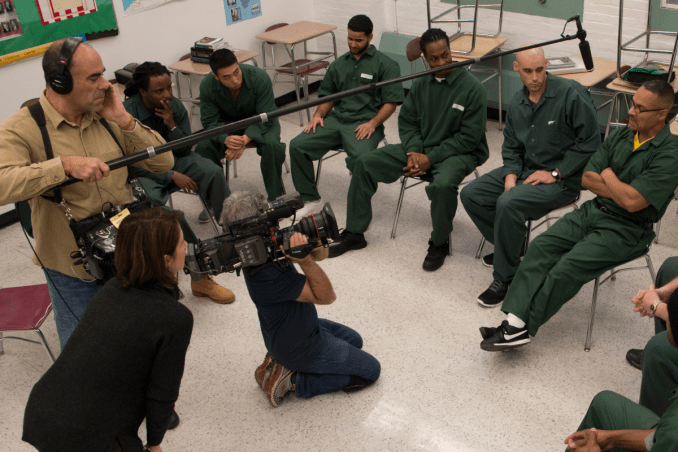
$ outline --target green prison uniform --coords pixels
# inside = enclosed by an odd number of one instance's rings
[[[493,280],[511,281],[520,263],[520,253],[527,230],[526,221],[540,219],[552,210],[568,204],[574,200],[581,189],[581,179],[584,166],[601,144],[596,113],[588,91],[576,82],[549,75],[546,89],[533,109],[525,87],[514,96],[507,113],[502,154],[504,165],[471,182],[460,192],[460,199],[470,217],[487,241],[494,244],[494,265]],[[553,184],[523,185],[524,180],[537,170],[553,171],[557,167],[564,179]],[[507,192],[503,191],[505,178],[509,173],[517,176],[516,186]]]
[[[489,151],[485,135],[486,117],[486,92],[478,80],[465,68],[454,70],[447,78],[438,81],[431,74],[415,80],[401,108],[398,120],[401,144],[386,146],[363,156],[355,164],[348,194],[347,223],[346,230],[355,233],[364,233],[372,218],[371,199],[377,189],[378,182],[392,183],[404,174],[403,169],[407,163],[407,152],[426,153],[432,165],[431,170],[433,181],[426,186],[426,193],[431,202],[431,215],[433,226],[431,239],[436,246],[446,243],[452,230],[452,222],[456,211],[458,186],[473,169],[486,161],[489,155]]]
[[[646,438],[646,442],[650,442],[651,452],[678,452],[678,397],[674,396],[671,405],[661,417],[657,415],[650,410],[616,393],[609,391],[602,391],[594,397],[584,418],[577,431],[593,428],[603,430],[652,429],[656,428],[653,437]],[[627,449],[614,448],[609,451],[616,452],[626,451]]]
[[[201,122],[204,129],[210,129],[261,114],[277,110],[270,78],[265,71],[251,65],[239,65],[244,80],[236,102],[227,88],[210,73],[204,77],[200,85],[200,108]],[[276,118],[263,123],[251,126],[245,129],[232,132],[231,135],[248,135],[257,145],[257,153],[261,158],[260,167],[268,197],[272,200],[282,195],[282,168],[285,158],[285,144],[280,142],[280,122]],[[225,156],[225,140],[229,134],[223,134],[214,138],[203,141],[196,146],[195,152],[219,165]]]
[[[640,404],[650,409],[660,416],[666,411],[670,404],[670,400],[678,385],[678,350],[670,344],[666,330],[666,322],[655,316],[656,335],[646,344],[643,352],[642,365],[643,374],[640,393]],[[678,277],[678,257],[671,257],[664,261],[657,274],[656,287],[661,287]]]
[[[174,171],[184,174],[194,180],[198,186],[198,193],[206,200],[211,202],[216,218],[220,218],[224,199],[231,194],[220,166],[191,151],[190,146],[172,151],[175,163],[172,170],[162,173],[154,173],[144,170],[137,170],[137,175],[142,185],[153,201],[159,205],[165,205],[169,196],[169,188],[174,185],[172,179]],[[125,109],[143,124],[158,132],[168,142],[191,135],[189,117],[183,103],[172,96],[171,105],[176,128],[170,132],[162,119],[144,105],[141,95],[137,94],[124,101]]]
[[[356,160],[362,155],[377,148],[384,135],[384,125],[378,127],[369,139],[356,140],[355,128],[375,117],[384,104],[402,102],[404,98],[402,84],[394,84],[375,91],[358,94],[334,102],[333,108],[323,119],[324,127],[316,127],[315,133],[301,133],[290,142],[290,155],[293,180],[296,190],[301,194],[304,201],[313,201],[320,198],[316,185],[313,162],[323,157],[330,149],[341,146],[347,155],[346,162],[347,168],[352,171]],[[398,64],[376,49],[373,44],[357,61],[350,51],[331,63],[322,81],[317,95],[321,97],[365,85],[399,77],[400,73]]]
[[[613,267],[643,253],[656,234],[631,222],[657,222],[665,212],[678,183],[678,143],[666,126],[652,139],[633,151],[633,140],[635,133],[626,127],[614,131],[590,159],[584,170],[600,174],[606,167],[610,167],[621,181],[632,186],[651,204],[647,207],[635,213],[628,212],[610,199],[599,197],[584,203],[579,209],[567,214],[550,228],[532,241],[507,293],[501,311],[512,313],[526,322],[528,333],[534,337],[539,328],[579,291],[583,284],[594,279]],[[616,214],[625,217],[621,218],[602,212],[598,207],[598,202]]]

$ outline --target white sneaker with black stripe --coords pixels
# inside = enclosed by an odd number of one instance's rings
[[[511,349],[526,345],[531,341],[526,328],[519,328],[509,325],[508,320],[504,320],[498,328],[489,328],[483,327],[479,329],[484,340],[480,344],[481,349],[485,351],[502,351]]]

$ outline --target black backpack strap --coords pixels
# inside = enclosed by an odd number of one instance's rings
[[[46,128],[46,119],[43,108],[39,102],[37,102],[27,108],[39,127],[42,137],[47,159],[50,160],[54,158],[53,150],[51,145],[51,141]],[[58,204],[62,202],[61,190],[57,188],[53,190],[54,197],[54,201]]]

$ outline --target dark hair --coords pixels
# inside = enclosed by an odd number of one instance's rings
[[[219,49],[211,54],[209,59],[209,63],[211,70],[215,75],[219,69],[231,66],[234,64],[238,63],[237,57],[235,55],[231,50],[227,49]]]
[[[669,299],[667,303],[667,308],[670,326],[674,342],[678,347],[678,290],[674,290]]]
[[[171,289],[177,287],[177,280],[174,274],[169,272],[165,260],[165,255],[173,256],[180,237],[179,213],[160,207],[155,207],[133,213],[123,220],[118,231],[114,260],[118,279],[122,287],[142,287],[150,285],[158,285]]]
[[[665,108],[671,110],[675,100],[675,96],[673,88],[670,84],[663,80],[650,80],[643,83],[642,87],[646,89],[654,94],[658,95],[660,99],[660,107]]]
[[[154,76],[170,75],[169,70],[163,65],[157,62],[145,62],[135,68],[132,76],[132,80],[128,82],[124,91],[125,95],[129,97],[136,95],[142,89],[147,92],[150,81],[150,78]]]
[[[423,54],[426,55],[426,45],[432,43],[442,40],[445,40],[448,47],[449,47],[449,38],[445,32],[441,29],[437,28],[431,28],[424,32],[420,39],[420,49]]]
[[[348,23],[347,28],[352,31],[357,32],[363,32],[367,36],[371,35],[373,31],[373,24],[371,20],[368,16],[364,15],[356,15],[351,18]]]

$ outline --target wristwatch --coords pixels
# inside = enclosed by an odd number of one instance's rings
[[[662,302],[660,300],[656,300],[650,307],[650,316],[653,317],[654,317],[656,310],[657,306]]]
[[[551,176],[557,180],[555,181],[558,181],[562,179],[561,175],[560,174],[557,169],[555,169],[551,172]]]

